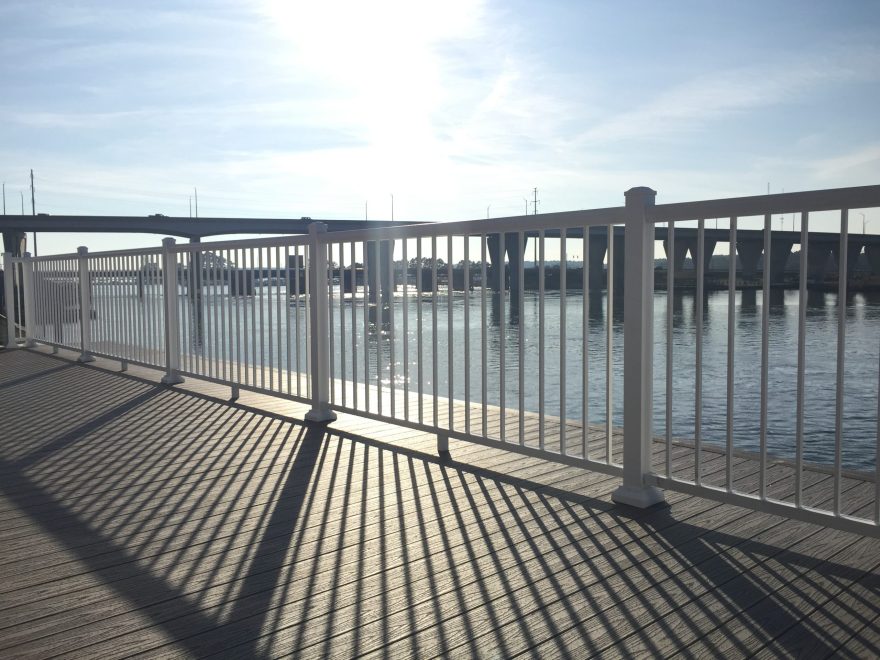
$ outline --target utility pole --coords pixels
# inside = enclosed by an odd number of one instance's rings
[[[24,198],[23,191],[20,191],[21,203],[21,214],[23,217],[24,213]]]
[[[32,212],[32,216],[35,216],[35,200],[34,179],[33,168],[30,171],[31,192]],[[37,249],[37,234],[34,229],[33,235],[34,243],[33,256],[38,256]]]
[[[487,208],[487,219],[491,218],[490,217],[490,211],[491,205],[488,205]]]
[[[198,208],[198,199],[197,188],[194,187],[195,210],[195,217],[197,218],[199,217]]]
[[[781,215],[779,219],[780,221],[780,231],[783,231],[784,229],[784,216]],[[781,192],[783,193],[785,192],[784,187]]]
[[[539,201],[537,198],[537,190],[536,186],[533,190],[534,197],[533,206],[533,214],[537,216],[537,206]],[[538,257],[537,259],[538,243],[537,238],[534,243],[534,247],[533,258],[535,266],[537,268]]]
[[[3,215],[6,215],[6,207],[5,186],[5,182],[3,182],[2,187],[2,191],[3,211]]]
[[[365,200],[365,221],[369,220],[368,219],[368,200]]]
[[[391,220],[393,223],[394,219],[394,197],[393,193],[390,194],[391,200]]]

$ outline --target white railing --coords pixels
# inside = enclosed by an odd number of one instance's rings
[[[692,474],[688,477],[676,476],[673,465],[674,349],[675,321],[674,317],[675,273],[671,258],[667,272],[665,364],[665,460],[662,467],[646,479],[646,483],[786,516],[792,516],[825,525],[832,517],[839,526],[849,529],[871,529],[875,535],[880,524],[880,394],[876,410],[859,411],[869,417],[875,413],[873,446],[873,471],[846,470],[843,457],[846,360],[847,302],[849,274],[849,210],[880,206],[880,186],[655,206],[649,213],[651,221],[667,224],[668,255],[675,254],[675,225],[685,221],[696,221],[694,364],[693,411]],[[735,415],[737,346],[737,284],[736,259],[728,260],[724,370],[726,425],[723,437],[703,438],[703,409],[705,272],[706,220],[727,221],[730,246],[737,245],[740,223],[745,219],[761,223],[761,252],[763,261],[760,286],[760,366],[754,377],[758,387],[757,485],[736,470],[739,449],[735,444],[735,426],[745,421]],[[829,466],[808,465],[805,455],[806,432],[807,344],[808,277],[811,254],[810,217],[817,214],[837,216],[840,225],[837,265],[833,457]],[[771,221],[786,213],[799,217],[799,252],[797,315],[795,382],[790,384],[797,394],[793,428],[794,444],[791,457],[769,451],[770,364],[769,347],[771,339],[771,275],[777,262],[789,259],[790,241],[777,256],[773,246]],[[723,447],[724,467],[710,476],[705,469],[707,449],[718,457],[717,447]],[[823,496],[828,490],[806,479],[818,473],[830,480],[830,502]],[[877,341],[864,348],[864,358],[874,359]],[[821,494],[811,501],[806,489]]]
[[[178,374],[232,385],[236,392],[240,387],[309,402],[311,395],[311,380],[308,375],[311,366],[308,297],[310,278],[304,265],[308,263],[309,237],[288,237],[280,239],[181,244],[167,240],[168,257],[177,276],[176,322],[173,340],[179,348],[179,364],[173,369]]]
[[[441,452],[451,437],[502,447],[616,475],[622,474],[620,447],[613,442],[613,364],[611,348],[614,297],[608,296],[604,348],[608,349],[600,374],[604,399],[600,406],[601,424],[591,424],[589,350],[598,337],[586,322],[591,229],[609,237],[625,216],[622,209],[602,210],[472,222],[416,225],[327,234],[328,260],[335,264],[339,282],[329,287],[330,404],[333,409],[390,421],[437,433]],[[526,309],[523,256],[528,236],[536,244],[537,324],[531,331],[515,320]],[[562,246],[555,272],[560,293],[550,306],[545,284],[548,277],[546,246],[550,240]],[[568,298],[568,245],[580,249],[582,273],[572,285],[583,292],[578,302]],[[576,407],[568,404],[567,389],[575,378],[583,398]],[[613,251],[608,266],[608,282],[615,281]]]
[[[644,187],[628,191],[624,207],[468,222],[398,226],[374,230],[327,233],[324,225],[313,224],[307,236],[178,245],[166,238],[161,248],[33,258],[3,256],[11,345],[40,343],[79,351],[83,362],[97,356],[164,369],[166,384],[192,377],[264,393],[312,404],[307,418],[324,422],[342,411],[437,433],[439,451],[447,449],[450,436],[623,477],[614,501],[642,507],[662,501],[665,488],[876,536],[880,528],[880,426],[874,418],[873,469],[851,470],[844,459],[848,209],[880,206],[880,186],[654,206],[654,192]],[[828,466],[816,466],[806,449],[808,275],[811,214],[830,212],[840,216],[836,336],[834,448]],[[801,244],[797,314],[794,441],[790,457],[770,442],[770,408],[771,276],[774,260],[789,257],[775,254],[770,221],[779,214],[799,214]],[[723,351],[705,326],[707,217],[727,225],[726,240],[736,246],[749,216],[761,218],[760,359],[749,383],[737,382],[743,293],[738,289],[736,259],[729,259]],[[675,257],[686,240],[694,257],[693,328],[677,315]],[[704,399],[707,359],[726,366],[707,372],[714,379],[723,372],[723,433],[706,427]],[[665,230],[668,259],[665,296],[654,296],[656,228]],[[756,399],[755,443],[742,446],[736,433],[746,420],[735,407],[744,395]],[[674,421],[683,406],[694,419],[690,432]],[[665,315],[654,318],[655,300],[665,300]],[[533,268],[524,266],[529,246],[535,251]],[[588,292],[597,286],[608,291],[599,299]],[[686,238],[680,228],[684,222],[695,224]],[[655,419],[664,418],[662,431],[655,435]],[[871,361],[877,345],[864,350]],[[690,367],[676,367],[684,356]]]

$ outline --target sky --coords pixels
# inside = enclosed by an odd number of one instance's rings
[[[188,216],[195,187],[201,216],[351,218],[390,219],[405,220],[462,220],[522,214],[537,187],[538,213],[623,205],[623,191],[642,184],[658,191],[657,203],[749,195],[797,190],[880,184],[880,2],[852,1],[509,2],[458,0],[431,3],[375,0],[368,2],[270,0],[117,2],[4,0],[0,5],[0,178],[5,183],[7,212],[30,211],[29,170],[34,169],[36,211],[57,214]],[[159,245],[161,236],[39,234],[39,254]],[[880,234],[880,210],[866,211],[867,231]]]

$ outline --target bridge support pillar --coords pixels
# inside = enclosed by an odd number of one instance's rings
[[[27,249],[27,240],[25,232],[17,231],[3,231],[3,252],[9,253],[14,257],[21,257]]]
[[[824,283],[827,266],[831,252],[831,248],[828,243],[816,241],[808,241],[807,266],[807,274],[808,282],[813,283],[820,284]]]
[[[696,270],[696,264],[697,240],[694,238],[677,235],[675,240],[677,253],[679,249],[684,249],[685,253],[682,257],[681,270],[683,270],[684,260],[689,253],[694,270]]]
[[[520,268],[524,258],[525,245],[520,246],[518,233],[507,233],[505,236],[505,249],[509,263],[509,285],[511,293],[511,300],[518,300],[519,293],[523,284],[520,278]],[[526,239],[524,235],[523,242],[525,244]]]
[[[287,275],[287,281],[288,295],[300,295],[305,293],[305,272],[303,266],[303,255],[289,255],[288,259],[286,277]]]
[[[392,266],[392,241],[367,241],[365,245],[364,259],[367,270],[367,280],[364,285],[367,286],[369,303],[377,305],[377,312],[373,322],[385,323],[389,317],[389,308],[392,301],[394,286],[391,270]]]
[[[794,243],[793,239],[777,238],[771,236],[770,281],[774,284],[780,284],[784,282],[786,266]]]
[[[590,233],[589,252],[589,290],[601,290],[605,286],[604,279],[604,268],[603,263],[607,249],[607,232],[604,230]]]
[[[382,241],[379,245],[379,261],[381,289],[380,294],[383,308],[387,308],[391,304],[393,296],[393,292],[396,288],[392,275],[392,241]]]
[[[851,280],[858,264],[859,256],[862,250],[863,244],[861,237],[857,236],[850,236],[847,246],[847,280]],[[831,253],[834,257],[837,269],[839,270],[839,242],[835,242],[831,247]]]
[[[379,275],[378,271],[380,268],[379,243],[376,241],[367,241],[364,245],[364,259],[366,271],[366,276],[364,284],[368,291],[368,299],[371,304],[376,304],[379,300]]]
[[[235,296],[252,296],[254,293],[254,281],[253,272],[238,268],[227,270],[227,276],[229,280],[229,285],[230,295]],[[300,287],[304,286],[302,277],[300,281]]]
[[[487,237],[487,250],[490,262],[490,271],[488,275],[490,287],[493,292],[499,292],[504,284],[504,256],[500,234],[489,234]]]
[[[865,253],[870,265],[872,275],[876,276],[880,276],[880,245],[875,244],[865,246]]]
[[[203,269],[202,254],[200,250],[194,250],[189,253],[189,261],[187,265],[187,279],[186,290],[190,311],[190,339],[193,346],[200,347],[204,344],[204,329],[202,285],[203,281]],[[200,237],[191,237],[190,244],[201,244]],[[253,276],[251,276],[251,285],[253,285]]]
[[[757,265],[763,251],[763,246],[762,241],[738,239],[736,249],[741,271],[741,276],[745,279],[753,279],[757,277]]]
[[[703,245],[704,243],[703,266],[704,275],[709,272],[709,267],[717,241],[715,240],[704,238]],[[689,248],[694,267],[696,269],[699,257],[699,241],[695,240],[689,245]]]
[[[686,241],[679,238],[676,238],[674,242],[674,255],[669,255],[668,240],[664,240],[663,243],[664,250],[667,258],[667,263],[673,267],[675,273],[680,273],[683,267],[684,261],[688,251],[688,245]]]
[[[620,295],[624,293],[626,264],[625,256],[625,239],[623,235],[617,236],[616,231],[613,238],[614,256],[614,295]]]

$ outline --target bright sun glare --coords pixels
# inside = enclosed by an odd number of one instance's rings
[[[445,99],[443,46],[455,40],[478,37],[481,3],[468,0],[429,4],[395,0],[371,3],[339,1],[312,3],[265,0],[262,6],[263,13],[285,41],[284,52],[278,54],[282,65],[324,87],[334,99],[334,111],[365,132],[370,145],[372,166],[384,171],[399,169],[401,162],[424,169],[441,154],[443,147],[437,140],[433,121]]]

